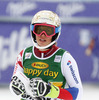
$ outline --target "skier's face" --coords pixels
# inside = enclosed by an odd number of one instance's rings
[[[38,45],[42,47],[42,46],[46,46],[51,43],[52,37],[53,36],[48,37],[44,34],[46,33],[43,33],[39,36],[36,35],[36,40],[38,44]]]

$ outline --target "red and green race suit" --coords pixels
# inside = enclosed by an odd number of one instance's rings
[[[58,47],[54,45],[52,48],[46,51],[41,51],[36,48],[32,46],[25,49],[21,51],[17,58],[17,60],[15,66],[14,73],[18,72],[16,71],[20,71],[22,72],[30,79],[37,77],[39,77],[44,81],[48,83],[49,82],[56,86],[60,88],[60,92],[58,97],[56,97],[60,99],[71,100],[81,100],[82,96],[82,86],[80,78],[77,64],[74,58],[68,52],[63,49],[59,48]],[[65,86],[68,84],[68,87]]]

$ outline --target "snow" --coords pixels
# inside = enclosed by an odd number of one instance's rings
[[[83,84],[83,92],[84,90],[83,99],[81,100],[99,100],[99,84]],[[4,86],[6,87],[2,86],[4,87],[0,86],[0,100],[20,100],[19,97],[15,96],[12,94],[11,93],[8,87],[9,86]]]

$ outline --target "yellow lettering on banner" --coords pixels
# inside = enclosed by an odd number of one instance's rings
[[[38,74],[37,73],[37,70],[35,68],[33,71],[34,75]]]
[[[28,75],[32,73],[32,69],[24,68],[24,73],[27,73]]]
[[[42,69],[41,72],[39,69],[38,71],[38,75],[35,76],[39,76],[42,72]]]
[[[24,68],[24,73],[27,73],[28,75],[28,68]]]
[[[32,69],[28,69],[28,75],[32,74]]]
[[[51,71],[49,72],[49,76],[54,76],[53,73],[55,72]]]
[[[30,75],[34,76],[34,75],[38,77],[39,76],[40,76],[43,71],[43,70],[32,69],[24,68],[24,73],[27,73],[25,74]],[[43,76],[48,76],[53,77],[53,79],[57,78],[57,77],[59,73],[59,72],[50,71],[48,68],[47,70],[45,70],[43,74],[45,75]]]
[[[57,77],[59,72],[54,72],[54,76],[55,75],[53,78],[55,79]]]
[[[44,75],[47,76],[48,76],[49,69],[45,71],[44,70]]]
[[[25,73],[27,73],[25,68],[23,66],[24,72]]]
[[[44,70],[44,74],[45,76],[49,76],[53,77],[54,80],[57,76],[58,76],[59,72],[49,71],[49,70],[48,68],[45,72]]]

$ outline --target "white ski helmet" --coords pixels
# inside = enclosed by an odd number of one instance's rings
[[[34,46],[39,49],[45,49],[50,47],[54,44],[55,44],[59,37],[61,30],[61,24],[60,19],[57,14],[51,11],[47,10],[43,10],[41,11],[40,11],[34,15],[34,16],[32,20],[30,28],[31,30],[31,34]],[[51,25],[53,25],[58,29],[56,34],[52,37],[52,42],[46,46],[41,47],[41,46],[38,45],[36,41],[36,37],[34,33],[33,34],[33,29],[32,25],[37,24],[38,23],[45,23]]]

